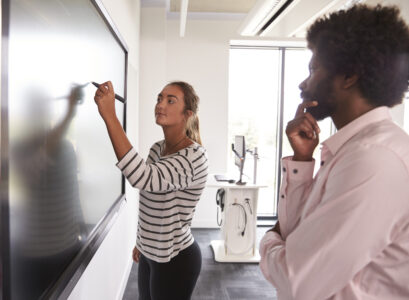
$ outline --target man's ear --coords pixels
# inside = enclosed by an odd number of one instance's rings
[[[357,74],[354,74],[350,75],[345,75],[343,79],[343,87],[346,89],[348,89],[355,85],[358,81],[359,77]]]

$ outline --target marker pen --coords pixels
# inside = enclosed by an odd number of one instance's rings
[[[122,102],[123,103],[125,103],[126,102],[124,98],[116,94],[115,95],[115,99],[116,99]],[[99,88],[100,84],[99,84],[95,82],[91,82],[92,84],[98,88]]]

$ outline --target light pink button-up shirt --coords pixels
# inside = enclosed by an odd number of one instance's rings
[[[339,299],[351,300],[358,299],[380,299],[384,300],[401,299],[409,299],[409,136],[400,128],[392,122],[388,108],[382,107],[372,110],[344,127],[323,143],[321,168],[313,179],[314,162],[297,162],[287,158],[283,159],[283,178],[278,216],[282,235],[269,231],[263,238],[260,245],[261,262],[260,267],[264,275],[277,289],[279,300],[294,299],[306,300]]]

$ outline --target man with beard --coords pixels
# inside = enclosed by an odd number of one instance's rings
[[[399,15],[399,10],[395,7],[357,5],[347,10],[337,12],[317,20],[309,29],[307,35],[308,46],[312,51],[309,77],[299,85],[303,101],[298,107],[295,118],[287,124],[286,133],[294,152],[292,157],[282,158],[282,181],[278,215],[279,223],[265,234],[260,245],[261,262],[260,266],[264,275],[277,289],[279,299],[298,299],[309,300],[332,299],[409,299],[409,136],[391,120],[388,108],[401,103],[409,81],[409,28]],[[317,121],[330,116],[339,132],[322,143],[321,168],[313,179],[314,162],[312,154],[319,142],[319,129]]]

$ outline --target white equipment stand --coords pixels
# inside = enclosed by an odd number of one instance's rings
[[[212,240],[210,243],[214,253],[215,261],[222,262],[259,263],[260,257],[256,243],[257,211],[258,192],[259,188],[268,187],[264,185],[258,185],[250,183],[243,185],[236,185],[235,183],[217,182],[212,174],[208,178],[208,187],[224,189],[224,209],[221,214],[222,222],[221,228],[224,240]]]

